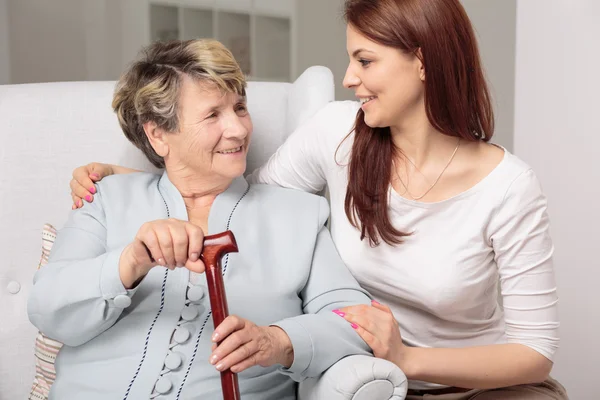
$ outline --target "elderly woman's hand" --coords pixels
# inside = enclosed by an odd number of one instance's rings
[[[184,267],[194,272],[204,273],[205,267],[200,257],[203,246],[204,234],[201,228],[189,222],[175,219],[167,219],[165,220],[157,220],[145,223],[139,230],[133,242],[127,246],[121,254],[119,267],[121,279],[126,288],[131,288],[155,266],[162,265],[170,269],[177,267]]]
[[[213,352],[209,360],[211,364],[216,365],[216,370],[223,371],[230,368],[232,372],[237,373],[256,365],[266,367],[276,364],[280,364],[288,368],[292,365],[294,357],[292,344],[287,334],[281,328],[274,326],[257,326],[252,322],[236,316],[228,316],[215,330],[211,339],[217,344],[213,345]]]
[[[99,163],[94,162],[77,168],[73,171],[73,177],[70,182],[71,194],[73,202],[72,210],[83,206],[83,198],[88,202],[93,202],[93,196],[96,192],[95,183],[107,176],[114,174],[114,171],[112,165]]]

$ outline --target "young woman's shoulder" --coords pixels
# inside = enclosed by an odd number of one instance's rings
[[[307,131],[298,133],[312,135],[311,146],[315,147],[327,167],[334,167],[335,152],[339,150],[338,158],[342,160],[346,159],[352,146],[353,138],[351,134],[356,120],[356,116],[360,108],[360,103],[356,101],[336,101],[329,103],[315,114],[315,115],[304,127]]]
[[[337,143],[347,135],[349,134],[353,127],[356,119],[356,116],[360,108],[360,103],[355,101],[335,101],[329,103],[316,113],[309,123],[314,128],[322,134],[325,135],[334,142]]]
[[[329,103],[320,110],[319,113],[324,112],[331,116],[336,116],[344,118],[351,117],[353,121],[355,117],[360,108],[360,102],[356,101],[346,100],[344,101],[333,101]]]
[[[501,195],[503,204],[507,204],[508,198],[513,198],[514,207],[524,206],[533,201],[546,201],[537,175],[529,164],[503,147],[489,144],[485,144],[481,146],[480,153],[481,167],[486,170],[490,169],[489,176],[493,184],[492,187]]]
[[[527,171],[531,171],[531,167],[525,162],[505,148],[499,145],[481,142],[471,144],[472,148],[468,157],[470,158],[469,162],[473,167],[473,172],[477,175],[473,178],[477,180],[492,178],[497,179],[500,185],[502,181],[507,187],[518,177]]]
[[[503,147],[491,144],[485,144],[482,150],[482,157],[488,165],[489,168],[498,168],[507,181],[511,182],[525,173],[535,175],[530,165],[520,158]]]

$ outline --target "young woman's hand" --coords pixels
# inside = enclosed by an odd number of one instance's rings
[[[363,339],[372,349],[375,357],[382,358],[394,363],[403,369],[407,361],[408,347],[403,344],[400,330],[397,322],[390,308],[375,301],[372,301],[372,306],[364,305],[351,306],[333,311],[337,314],[349,321],[351,325]]]
[[[73,177],[70,182],[71,194],[73,201],[72,209],[82,208],[84,200],[91,203],[96,192],[95,183],[107,176],[114,174],[114,171],[112,165],[99,163],[92,163],[79,167],[74,170],[72,175]]]

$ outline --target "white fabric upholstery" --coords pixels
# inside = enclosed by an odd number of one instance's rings
[[[299,388],[299,398],[307,400],[374,400],[378,399],[401,400],[405,399],[408,388],[408,380],[402,371],[389,361],[377,358],[357,355],[358,356],[347,357],[339,361],[328,370],[322,377],[305,381]]]
[[[26,313],[26,304],[32,280],[41,252],[41,232],[43,224],[49,222],[60,228],[65,221],[71,205],[70,192],[68,185],[74,167],[93,161],[115,163],[135,168],[151,170],[151,166],[144,158],[125,138],[110,107],[114,82],[72,82],[0,86],[0,350],[0,400],[25,399],[30,388],[34,372],[33,346],[36,329],[29,323]],[[294,83],[249,82],[248,102],[254,125],[254,136],[249,158],[249,171],[263,163],[284,140],[291,131],[328,102],[334,100],[333,76],[326,67],[311,67]],[[304,399],[317,399],[307,386]],[[392,374],[395,367],[386,364],[383,369]],[[393,398],[389,396],[369,396],[373,400]],[[340,375],[341,380],[354,379]],[[354,385],[358,390],[363,384]]]

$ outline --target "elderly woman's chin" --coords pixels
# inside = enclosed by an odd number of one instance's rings
[[[246,169],[247,165],[246,158],[247,154],[247,150],[244,146],[239,150],[234,152],[228,153],[217,153],[215,156],[217,159],[214,164],[217,168],[219,173],[224,176],[231,177],[229,178],[234,179],[243,175]]]

